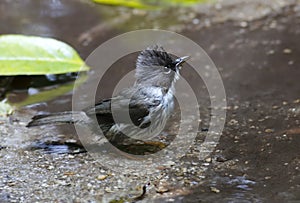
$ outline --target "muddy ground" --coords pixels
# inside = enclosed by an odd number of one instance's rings
[[[224,83],[227,99],[227,111],[226,124],[219,142],[214,152],[204,160],[199,160],[194,146],[202,142],[206,132],[209,118],[209,104],[206,91],[200,91],[200,109],[203,114],[202,121],[195,144],[184,157],[166,165],[157,165],[157,170],[151,175],[130,172],[126,175],[121,175],[102,166],[79,146],[79,142],[71,128],[50,126],[31,129],[24,127],[32,116],[39,112],[51,112],[71,109],[71,93],[46,102],[24,107],[7,118],[1,118],[0,151],[0,202],[108,202],[112,200],[116,202],[236,202],[289,202],[293,203],[300,202],[300,158],[299,154],[300,136],[300,87],[299,83],[300,73],[299,67],[300,43],[300,5],[295,1],[266,1],[262,3],[258,1],[242,1],[231,3],[225,1],[212,6],[200,6],[195,8],[166,12],[150,12],[108,7],[102,9],[84,1],[45,1],[37,2],[27,0],[26,5],[5,1],[0,3],[0,34],[13,33],[31,34],[54,37],[69,42],[85,57],[102,42],[117,34],[130,30],[153,27],[177,31],[198,43],[210,56],[218,68]],[[12,85],[9,93],[15,100],[22,99],[26,93]],[[197,80],[186,69],[181,75],[202,89],[204,85]],[[177,125],[175,111],[173,121],[169,123],[165,135],[174,133],[172,126]],[[23,5],[22,20],[15,12]],[[113,23],[107,26],[108,19],[117,19],[122,16],[121,20],[108,21]],[[143,186],[146,186],[146,194],[141,197]],[[127,65],[133,65],[132,59]],[[177,19],[168,23],[171,18]]]

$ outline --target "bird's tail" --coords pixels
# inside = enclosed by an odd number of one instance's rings
[[[31,121],[27,124],[27,127],[39,126],[43,125],[52,124],[67,124],[65,123],[71,124],[75,123],[81,120],[82,114],[84,112],[75,112],[69,111],[67,112],[63,112],[47,114],[39,115],[34,116]]]

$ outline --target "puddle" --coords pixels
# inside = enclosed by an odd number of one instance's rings
[[[215,179],[217,180],[212,181],[212,186],[216,187],[217,186],[220,184],[224,184],[230,186],[228,187],[233,187],[237,189],[246,190],[252,190],[251,185],[252,187],[255,183],[255,181],[245,179],[247,178],[243,176],[235,176],[237,177],[229,178],[223,178],[219,177]]]
[[[223,194],[225,203],[226,202],[234,203],[243,202],[261,202],[263,201],[259,198],[255,197],[256,196],[255,194],[251,195],[251,193],[247,192],[253,190],[253,186],[257,183],[254,181],[246,179],[246,177],[242,176],[237,176],[232,178],[224,177],[225,178],[221,177],[214,178],[216,179],[212,181],[213,183],[211,184],[213,188],[216,188],[224,193],[225,193],[225,195]]]
[[[73,154],[86,153],[86,150],[81,146],[75,143],[64,143],[56,142],[46,143],[39,142],[32,144],[32,146],[27,150],[41,150],[46,153],[53,154]]]

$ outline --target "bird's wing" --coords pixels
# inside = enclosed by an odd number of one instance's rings
[[[161,93],[160,95],[161,90],[156,90],[156,92],[150,91],[152,90],[148,88],[144,87],[143,88],[133,89],[128,89],[124,91],[118,96],[108,99],[103,100],[98,103],[94,107],[86,109],[85,112],[89,115],[96,115],[98,120],[106,119],[113,120],[112,112],[116,115],[119,123],[123,123],[125,124],[133,122],[137,126],[144,128],[150,125],[151,121],[149,117],[150,109],[157,106],[161,104]],[[131,119],[132,120],[128,120],[128,111]]]

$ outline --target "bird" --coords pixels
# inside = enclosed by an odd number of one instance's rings
[[[90,122],[91,119],[96,117],[98,125],[109,142],[116,146],[120,146],[126,140],[148,140],[158,135],[163,129],[167,121],[171,115],[174,109],[175,82],[180,78],[180,69],[190,56],[176,57],[166,52],[162,46],[155,45],[142,50],[139,54],[136,61],[135,78],[135,83],[131,87],[123,89],[115,96],[111,98],[102,100],[91,107],[86,108],[81,111],[70,111],[37,115],[32,118],[26,127],[30,127],[53,124],[71,124],[78,123],[84,125]],[[117,112],[118,118],[115,122],[113,112]],[[130,118],[125,117],[129,113]]]

